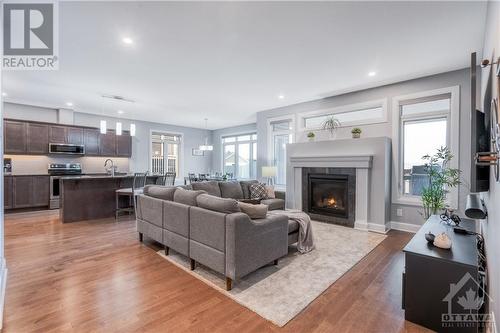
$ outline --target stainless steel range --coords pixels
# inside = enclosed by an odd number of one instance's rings
[[[48,165],[48,172],[50,176],[50,198],[49,209],[58,209],[60,206],[60,179],[62,176],[73,175],[78,175],[82,173],[81,164],[79,163],[56,163]]]

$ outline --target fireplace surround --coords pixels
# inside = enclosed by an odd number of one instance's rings
[[[303,200],[303,208],[313,219],[326,222],[352,227],[354,227],[355,217],[355,210],[356,172],[354,168],[302,168]]]

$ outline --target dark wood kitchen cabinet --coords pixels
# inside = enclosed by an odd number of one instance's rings
[[[116,156],[121,157],[131,157],[132,151],[132,137],[131,137],[129,132],[128,131],[124,131],[123,130],[122,135],[117,135],[116,138]]]
[[[84,132],[83,128],[73,127],[68,127],[67,130],[67,144],[83,145],[84,143]]]
[[[43,207],[49,205],[50,193],[50,180],[49,176],[32,176],[33,188],[33,198],[32,207]]]
[[[13,179],[13,208],[27,208],[33,206],[33,176],[14,176]]]
[[[49,143],[56,143],[63,144],[68,143],[68,128],[65,126],[64,126],[53,125],[49,126]]]
[[[100,131],[97,129],[84,129],[84,139],[85,151],[85,155],[90,155],[95,156],[99,155],[99,143]]]
[[[108,130],[106,134],[100,134],[99,142],[100,144],[100,155],[103,156],[107,156],[111,157],[116,155],[116,136],[114,131],[112,130]]]
[[[7,209],[28,208],[45,207],[49,207],[50,191],[50,177],[47,175],[15,175],[11,176],[4,176],[4,208]]]
[[[4,122],[4,150],[5,154],[29,155],[49,155],[49,143],[85,145],[85,155],[92,156],[121,157],[131,157],[132,153],[132,138],[129,131],[123,131],[122,135],[116,135],[115,130],[108,130],[106,134],[101,134],[99,129],[91,127],[64,125],[31,121],[14,120],[6,119]]]
[[[27,131],[26,129],[27,151],[28,154],[48,154],[49,132],[49,126],[45,124],[33,123],[26,123]]]
[[[14,208],[13,203],[13,177],[11,176],[4,176],[4,209],[10,209]]]
[[[27,129],[26,122],[14,121],[4,121],[4,154],[27,154],[27,138],[26,131]]]

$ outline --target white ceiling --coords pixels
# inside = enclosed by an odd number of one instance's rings
[[[202,128],[205,116],[211,129],[255,122],[256,112],[336,94],[446,71],[468,67],[470,52],[482,49],[486,6],[485,2],[252,2],[196,2],[61,2],[60,7],[60,71],[18,71],[4,72],[4,89],[7,101],[64,108],[66,102],[71,101],[76,111],[116,116],[119,109],[124,111],[123,117]],[[136,101],[132,103],[103,101],[102,94],[120,95]],[[134,44],[128,46],[122,42],[124,36],[132,37]],[[377,71],[377,76],[369,77],[369,71]]]

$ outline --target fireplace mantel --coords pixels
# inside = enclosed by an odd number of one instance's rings
[[[372,166],[373,155],[345,155],[347,156],[332,155],[330,156],[326,155],[308,156],[291,156],[289,160],[291,165],[295,167],[309,167],[313,164],[315,164],[311,166],[318,167],[327,167],[350,168],[361,168],[365,169],[373,167]]]
[[[354,168],[356,172],[356,187],[355,228],[380,232],[385,232],[389,229],[391,196],[390,178],[391,164],[391,140],[386,137],[295,143],[287,145],[286,208],[302,209],[303,202],[302,197],[303,192],[302,175],[302,168]]]

